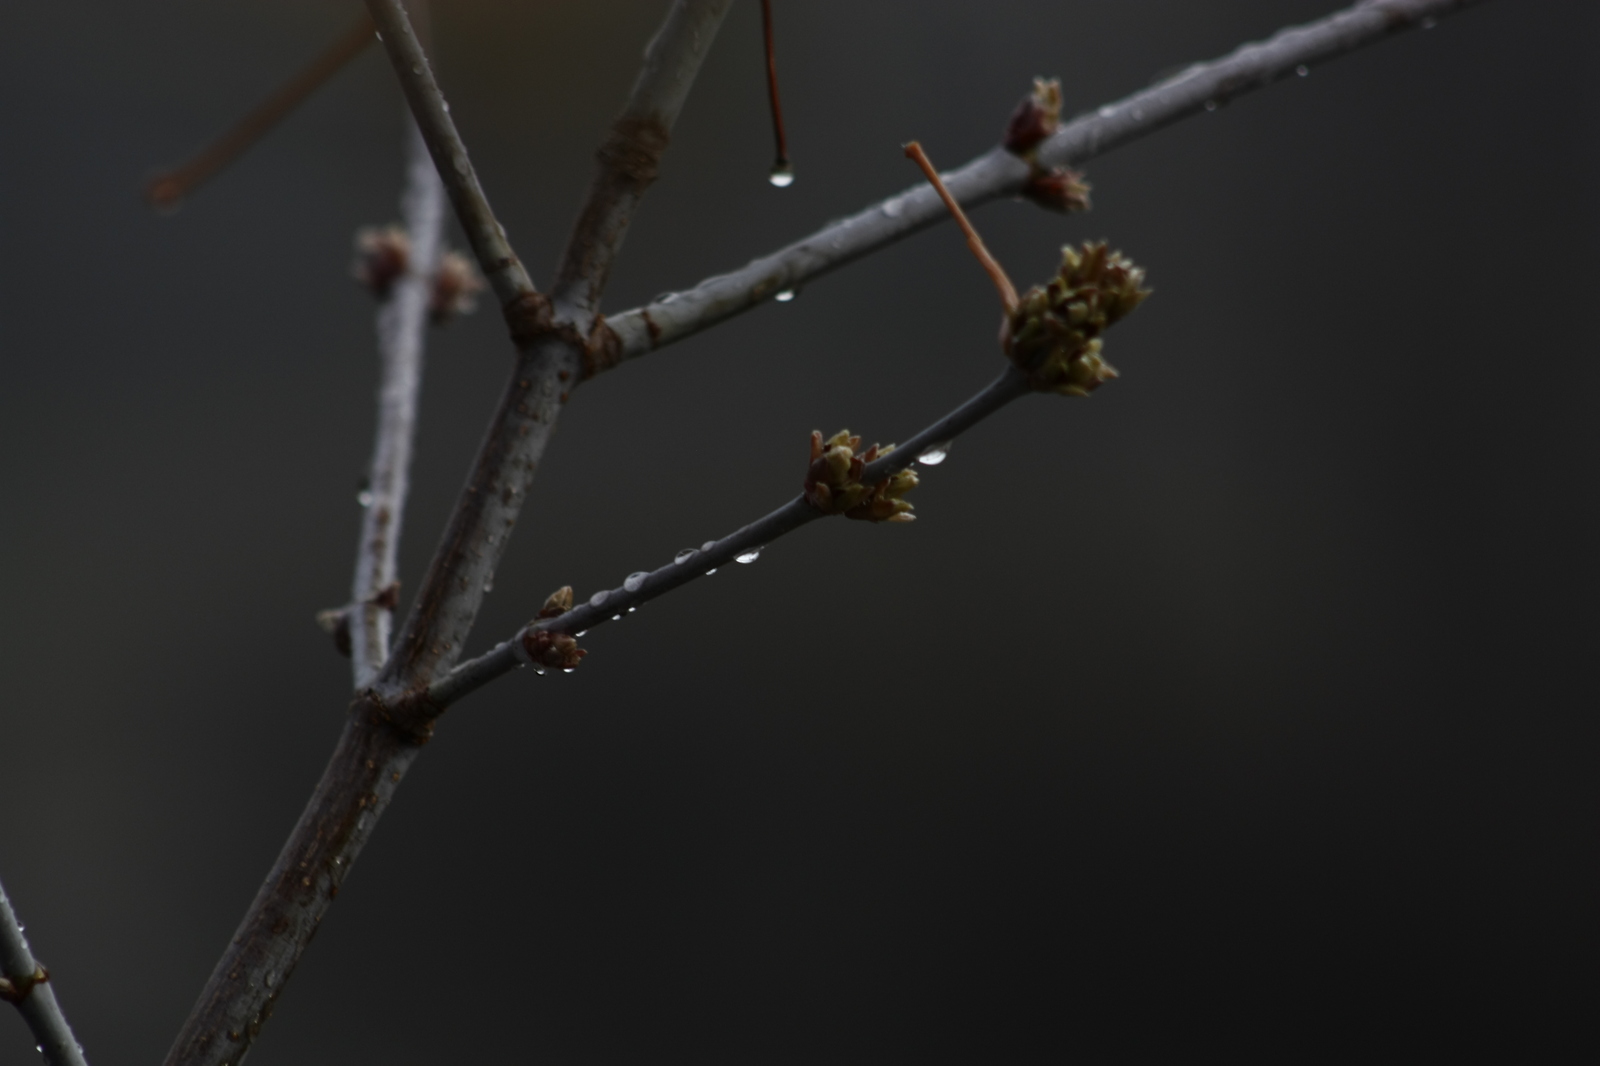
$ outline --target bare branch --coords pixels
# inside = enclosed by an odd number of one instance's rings
[[[598,171],[568,243],[552,294],[563,315],[570,314],[585,332],[599,303],[614,259],[641,198],[655,178],[674,125],[700,67],[731,4],[731,0],[676,0],[645,54],[645,64],[634,85],[627,105],[598,151]]]
[[[424,360],[425,340],[443,221],[444,193],[440,178],[414,122],[407,121],[406,187],[402,197],[402,213],[409,241],[408,270],[392,287],[377,316],[380,374],[378,419],[353,584],[349,626],[355,686],[358,690],[371,684],[388,655],[397,561]]]
[[[71,1030],[49,984],[49,974],[33,956],[4,887],[0,884],[0,997],[14,1004],[28,1025],[48,1066],[87,1066],[82,1050]]]
[[[557,617],[532,623],[484,655],[464,663],[429,688],[423,705],[435,713],[506,673],[531,662],[526,640],[539,632],[578,635],[623,616],[639,606],[726,565],[825,515],[801,495],[745,527],[651,572],[633,575],[620,587],[595,594],[591,600]],[[866,465],[859,480],[873,484],[909,466],[937,446],[947,446],[952,439],[1032,389],[1024,374],[1010,367],[976,395],[887,454]]]
[[[150,180],[145,189],[146,200],[155,208],[171,209],[253,145],[364,49],[373,40],[374,26],[370,18],[364,15],[314,60],[220,137],[183,164]]]
[[[1293,74],[1298,67],[1313,65],[1464,9],[1482,0],[1363,0],[1353,6],[1310,24],[1281,31],[1265,42],[1244,45],[1223,59],[1196,65],[1145,90],[1071,121],[1038,147],[1036,159],[1044,166],[1077,165],[1161,128]],[[607,319],[619,342],[621,360],[634,359],[752,308],[780,292],[791,291],[942,220],[946,214],[935,191],[918,185],[726,275],[709,278],[690,290],[667,295],[647,305]],[[1022,193],[1031,173],[1028,163],[998,147],[944,177],[954,199],[967,208]]]

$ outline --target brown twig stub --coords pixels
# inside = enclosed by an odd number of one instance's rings
[[[987,249],[979,235],[956,200],[951,194],[937,171],[918,142],[912,141],[903,146],[905,154],[919,166],[964,234],[969,248],[993,282],[1000,296],[1004,310],[1009,316],[1014,310],[1018,301],[1015,286],[1003,268]]]
[[[0,1000],[14,1005],[19,1004],[26,1000],[36,985],[43,984],[49,980],[48,970],[36,961],[33,974],[16,979],[0,976]]]
[[[292,78],[216,140],[180,166],[151,178],[145,189],[145,197],[152,207],[165,210],[174,209],[201,185],[246,151],[323,84],[365,49],[374,37],[375,27],[371,18],[364,14],[339,38]]]
[[[794,173],[787,149],[775,55],[775,35],[772,12],[772,0],[762,0],[763,39],[769,103],[775,142],[775,160],[769,175],[770,183],[779,188],[787,187],[793,183]]]

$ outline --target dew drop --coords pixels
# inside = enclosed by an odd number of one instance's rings
[[[576,638],[582,638],[587,632],[587,630],[581,630],[572,635]]]
[[[1304,64],[1296,65],[1295,71],[1296,75],[1303,78],[1308,76],[1310,72],[1310,68]]]
[[[636,605],[634,606],[630,606],[627,613],[630,614],[634,613],[638,610],[638,606]]]
[[[949,441],[932,444],[918,456],[918,463],[927,466],[935,466],[944,462],[948,456],[952,445]]]
[[[769,174],[769,181],[775,188],[787,188],[794,183],[795,177],[793,169],[786,164],[778,164],[773,167]]]
[[[604,604],[609,595],[608,590],[602,590],[593,594],[589,600],[590,606],[598,607]]]
[[[374,494],[368,489],[362,489],[358,492],[357,499],[358,504],[363,508],[369,508],[374,501]]]
[[[451,109],[450,105],[447,101],[442,103],[442,109],[445,113],[449,113]]]
[[[574,672],[575,668],[563,668],[563,673],[568,674]]]
[[[645,580],[649,576],[647,572],[640,571],[632,573],[625,579],[624,588],[629,593],[637,592],[642,586]]]
[[[883,211],[885,215],[891,218],[898,217],[901,213],[903,207],[902,200],[897,197],[884,203],[883,207]]]
[[[1115,108],[1111,105],[1105,105],[1098,109],[1099,116],[1103,118],[1110,118],[1115,112]]]
[[[493,588],[493,580],[488,580],[483,583],[482,589],[485,594],[492,592]]]
[[[611,621],[620,621],[624,616],[620,613],[615,614],[611,617]]]
[[[705,576],[709,576],[715,574],[718,568],[714,567],[705,571]]]
[[[698,549],[691,548],[687,548],[677,553],[674,559],[674,563],[680,565],[684,564],[694,557],[698,553]]]
[[[735,557],[735,561],[741,564],[748,564],[752,563],[758,559],[764,546],[759,546],[741,553]]]
[[[715,541],[706,541],[701,547],[700,551],[708,551],[715,546]]]
[[[773,299],[779,302],[785,303],[793,301],[796,295],[795,291],[791,289],[787,289],[778,292]]]

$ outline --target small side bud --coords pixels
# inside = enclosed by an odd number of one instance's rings
[[[410,256],[409,240],[404,230],[397,224],[384,227],[369,227],[359,230],[356,237],[356,258],[352,270],[354,277],[380,299],[386,298],[397,280],[405,274],[409,266]]]
[[[1048,171],[1034,170],[1022,191],[1022,195],[1041,207],[1064,214],[1090,210],[1089,194],[1092,189],[1080,173],[1065,167],[1055,167]]]
[[[1061,106],[1060,80],[1035,78],[1032,92],[1020,102],[1008,121],[1003,140],[1006,150],[1018,156],[1028,157],[1039,144],[1055,132],[1059,125]]]
[[[319,611],[316,616],[317,625],[332,638],[335,648],[342,657],[350,658],[352,654],[350,623],[347,607]]]
[[[450,251],[441,256],[435,277],[429,306],[430,318],[435,325],[441,325],[455,317],[472,313],[476,309],[477,297],[485,288],[485,284],[472,262],[458,252]]]
[[[540,619],[546,619],[558,616],[572,609],[574,598],[573,588],[569,586],[564,586],[550,594],[536,617]]]
[[[904,522],[913,521],[911,504],[899,498],[918,484],[918,475],[910,468],[900,471],[872,485],[862,484],[861,477],[866,464],[894,449],[894,445],[872,445],[863,452],[857,452],[862,439],[844,430],[824,442],[820,432],[813,431],[811,451],[812,460],[804,480],[805,499],[823,514],[843,514],[850,518],[880,522],[885,521]]]
[[[569,635],[538,630],[529,630],[523,634],[522,645],[532,663],[538,668],[568,670],[575,669],[587,654],[586,650],[579,648],[575,639]]]

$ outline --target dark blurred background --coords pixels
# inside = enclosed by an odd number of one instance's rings
[[[1123,379],[1087,400],[1029,399],[970,434],[916,492],[917,525],[818,524],[595,635],[576,675],[510,678],[450,711],[299,969],[251,1063],[1122,1061],[1229,1055],[1420,1061],[1461,1040],[1521,1062],[1594,1050],[1596,860],[1600,503],[1596,302],[1600,9],[1584,0],[1500,0],[1189,120],[1089,165],[1096,211],[1070,220],[1003,202],[977,220],[1020,283],[1045,278],[1064,242],[1105,235],[1148,267],[1157,295],[1108,342]],[[158,1062],[293,822],[339,731],[349,676],[311,616],[346,596],[373,417],[372,301],[348,278],[353,231],[397,216],[402,104],[375,48],[173,217],[139,202],[142,180],[210,138],[346,27],[357,3],[62,0],[8,7],[0,61],[0,658],[7,690],[0,712],[0,871],[95,1063]],[[1129,93],[1159,74],[1333,9],[1329,0],[1031,0],[778,3],[779,56],[798,184],[771,189],[758,4],[745,0],[728,19],[615,274],[613,312],[742,262],[916,181],[897,146],[915,136],[948,168],[988,148],[1033,74],[1061,75],[1069,115]],[[569,407],[479,627],[477,647],[505,636],[563,582],[585,594],[764,513],[796,491],[812,428],[903,439],[997,371],[994,294],[947,225],[585,387]],[[436,6],[437,66],[488,190],[522,255],[546,281],[591,173],[591,150],[623,100],[664,2],[461,0]],[[493,310],[433,334],[403,574],[413,592],[510,362]],[[26,1030],[1,1011],[0,1063],[30,1061]]]

